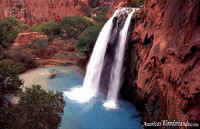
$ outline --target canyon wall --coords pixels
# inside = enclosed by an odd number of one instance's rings
[[[200,48],[200,0],[146,0],[143,9],[140,9],[134,16],[135,28],[132,34],[132,38],[129,44],[129,49],[130,53],[125,56],[130,61],[125,64],[127,67],[125,84],[122,89],[122,93],[130,100],[139,105],[142,110],[146,111],[144,117],[144,121],[174,120],[183,121],[191,121],[200,122]],[[187,128],[186,126],[181,128]]]
[[[30,24],[37,24],[43,22],[49,21],[50,20],[54,20],[58,21],[64,17],[66,16],[79,15],[81,16],[86,15],[86,17],[89,13],[90,8],[89,8],[88,4],[88,0],[0,0],[0,19],[5,18],[3,17],[13,16],[25,23]]]

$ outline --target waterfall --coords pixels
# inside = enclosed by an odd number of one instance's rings
[[[96,42],[91,56],[89,62],[87,66],[87,69],[83,85],[81,88],[76,88],[69,92],[65,92],[64,94],[70,98],[70,99],[79,101],[80,102],[88,102],[92,97],[96,96],[96,94],[99,88],[99,84],[102,71],[103,67],[103,64],[107,46],[109,41],[113,26],[113,20],[117,13],[118,13],[118,9],[114,14],[106,23],[100,33]]]
[[[95,45],[95,46],[88,65],[87,68],[87,70],[83,85],[83,88],[89,89],[93,89],[95,94],[98,90],[99,86],[100,78],[102,71],[104,59],[106,51],[106,50],[110,37],[113,26],[113,18],[115,17],[116,13],[115,13],[112,18],[110,18],[106,24],[104,26],[101,32],[100,33]]]
[[[131,20],[131,18],[136,9],[136,8],[132,9],[128,8],[121,8],[117,10],[116,10],[114,14],[107,22],[104,26],[100,33],[96,42],[91,56],[89,62],[87,66],[87,69],[85,77],[83,84],[83,86],[79,88],[73,88],[72,91],[67,92],[63,93],[69,98],[76,101],[81,102],[89,102],[91,98],[95,97],[99,89],[100,82],[104,82],[108,88],[108,94],[107,99],[104,105],[107,108],[117,108],[117,99],[121,81],[122,74],[122,69],[126,44],[129,27]]]
[[[116,53],[114,59],[114,60],[111,71],[110,78],[108,94],[106,102],[104,104],[105,107],[108,108],[117,108],[117,101],[118,93],[120,88],[120,84],[122,75],[122,67],[124,58],[125,48],[127,40],[128,31],[131,20],[131,18],[136,9],[135,9],[130,13],[129,13],[125,23],[124,26],[120,32],[119,36],[118,45],[117,43]]]

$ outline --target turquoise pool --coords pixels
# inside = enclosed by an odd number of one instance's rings
[[[103,94],[99,93],[99,95],[88,103],[80,103],[70,100],[67,96],[63,96],[66,102],[66,105],[64,109],[64,113],[61,124],[60,129],[142,129],[141,118],[135,107],[129,103],[123,100],[119,100],[119,108],[114,110],[108,110],[103,107],[103,103],[104,103],[106,98]],[[46,67],[44,68],[40,68],[24,73],[19,77],[24,80],[25,86],[29,86],[32,84],[41,84],[44,89],[49,90],[64,92],[69,91],[73,88],[80,87],[83,81],[83,76],[80,71],[77,67]],[[54,79],[49,79],[49,77],[55,70],[57,74]]]

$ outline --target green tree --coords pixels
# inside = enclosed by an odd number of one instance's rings
[[[50,40],[55,38],[59,36],[60,36],[61,32],[60,33],[61,28],[60,30],[60,24],[56,22],[52,21],[46,23],[42,23],[38,25],[37,25],[30,29],[30,32],[38,32],[42,34],[46,34]]]
[[[13,44],[14,39],[17,37],[18,33],[24,31],[26,28],[27,30],[27,25],[25,25],[16,20],[14,17],[8,17],[8,18],[1,20],[0,21],[0,47],[5,48],[11,47],[10,46],[12,42]]]
[[[91,52],[96,41],[99,33],[100,32],[100,28],[95,26],[91,26],[93,27],[88,27],[78,38],[77,43],[76,41],[76,46],[78,50],[79,54],[84,54],[88,55],[90,52],[91,54]]]
[[[93,19],[94,19],[97,26],[102,27],[106,22],[108,20],[105,13],[97,13],[96,16],[93,17]]]
[[[78,16],[68,16],[70,17],[66,17],[62,19],[61,23],[61,27],[64,32],[67,35],[64,37],[71,38],[77,39],[80,34],[88,27],[93,25],[93,23],[86,18]]]
[[[4,63],[0,62],[0,129],[58,129],[60,124],[64,106],[65,104],[62,93],[56,92],[58,93],[48,92],[42,89],[39,85],[35,85],[31,88],[26,88],[24,92],[22,91],[20,87],[22,86],[23,82],[19,79],[18,74],[18,73],[15,68],[8,65]],[[11,102],[8,97],[10,96],[13,95],[19,99],[14,103]]]
[[[65,104],[63,98],[62,93],[59,93],[47,92],[44,90],[38,85],[34,85],[32,88],[28,88],[24,91],[26,92],[21,92],[19,95],[19,100],[18,104],[10,108],[4,107],[0,107],[0,128],[5,129],[58,129],[58,128],[60,124],[64,106]]]
[[[106,22],[108,20],[106,15],[107,15],[109,8],[110,7],[108,7],[104,6],[106,7],[101,7],[93,8],[91,12],[93,20],[94,20],[94,24],[100,27],[102,27]]]
[[[2,53],[4,53],[3,56],[2,62],[6,63],[8,65],[13,68],[18,72],[21,73],[26,71],[27,70],[38,67],[38,63],[37,61],[33,59],[33,57],[32,53],[21,48],[14,48],[7,50]]]
[[[11,94],[18,92],[16,91],[20,91],[20,86],[22,85],[22,81],[20,80],[18,76],[18,72],[16,71],[17,70],[4,63],[0,62],[0,108],[3,105],[5,97],[5,95],[9,94],[13,93]]]

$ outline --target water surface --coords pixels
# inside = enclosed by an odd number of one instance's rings
[[[141,122],[141,117],[133,117],[139,115],[134,106],[129,103],[125,101],[119,100],[119,108],[115,110],[109,110],[102,106],[104,102],[105,102],[106,98],[103,94],[99,93],[98,97],[92,100],[88,103],[79,103],[75,101],[70,100],[67,96],[63,96],[66,102],[66,105],[64,109],[64,113],[60,129],[142,129]],[[33,84],[40,84],[44,89],[49,90],[64,92],[69,91],[73,88],[77,87],[81,87],[83,81],[83,77],[77,67],[46,67],[44,68],[39,68],[25,73],[19,76],[24,80],[24,85],[27,87]],[[55,70],[57,74],[54,79],[49,79],[49,77]]]

